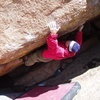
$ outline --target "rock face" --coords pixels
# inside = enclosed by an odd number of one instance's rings
[[[12,61],[6,64],[0,65],[0,76],[4,75],[11,71],[17,67],[23,64],[22,60],[21,59],[17,59],[17,60]]]
[[[56,20],[62,27],[63,31],[66,30],[70,31],[72,29],[80,24],[81,24],[92,17],[94,17],[100,14],[100,0],[48,0],[50,1],[44,0],[1,0],[0,3],[0,42],[1,40],[0,47],[0,64],[4,64],[21,57],[25,55],[32,50],[44,44],[45,43],[45,39],[48,33],[48,29],[46,26],[47,23],[52,20]],[[63,25],[65,25],[67,26],[63,28]]]
[[[44,44],[47,36],[49,32],[47,25],[47,23],[53,20],[57,21],[58,23],[61,27],[61,29],[59,33],[62,34],[64,31],[69,32],[73,30],[79,26],[79,25],[92,18],[95,17],[100,14],[100,0],[47,0],[49,1],[45,0],[1,0],[0,3],[0,42],[0,61],[1,67],[3,63],[5,66],[7,62],[8,63],[21,57],[27,54],[34,49],[39,47]],[[11,68],[11,66],[8,67]]]

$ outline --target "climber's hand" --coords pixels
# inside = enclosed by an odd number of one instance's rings
[[[60,25],[59,27],[55,21],[51,21],[53,22],[48,23],[48,25],[47,25],[49,28],[52,34],[55,34],[59,31],[60,27]]]

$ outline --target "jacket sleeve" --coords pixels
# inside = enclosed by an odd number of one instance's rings
[[[76,36],[75,37],[75,41],[81,45],[82,43],[82,34],[84,33],[80,32],[77,32]]]
[[[56,50],[58,46],[58,42],[57,37],[58,39],[58,34],[53,34],[51,33],[47,38],[47,45],[49,50],[54,49],[52,50]]]
[[[65,54],[66,58],[72,57],[76,54],[73,52],[69,52],[68,48],[65,49]]]

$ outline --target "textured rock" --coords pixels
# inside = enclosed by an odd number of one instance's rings
[[[46,25],[49,21],[54,20],[56,20],[62,27],[61,32],[68,30],[67,31],[67,32],[71,31],[87,20],[92,18],[100,14],[100,0],[47,0],[49,1],[45,0],[1,0],[0,3],[0,47],[0,64],[4,64],[16,59],[17,59],[25,55],[36,48],[44,44],[45,42],[46,37],[48,34],[48,29]]]
[[[14,69],[19,66],[23,64],[22,60],[21,59],[17,59],[17,60],[12,61],[6,64],[0,65],[0,76],[2,76],[6,74]]]

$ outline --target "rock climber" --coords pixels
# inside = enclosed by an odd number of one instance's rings
[[[23,58],[24,60],[25,65],[27,66],[31,66],[37,62],[48,62],[52,60],[59,60],[69,58],[75,56],[76,54],[80,49],[80,47],[82,43],[82,33],[83,25],[79,27],[79,29],[77,33],[76,32],[75,40],[59,41],[58,40],[58,36],[57,32],[58,32],[60,28],[55,21],[53,21],[49,23],[48,26],[50,30],[50,33],[47,38],[47,48],[39,50],[36,50],[38,51],[32,53],[32,54],[27,56]]]

